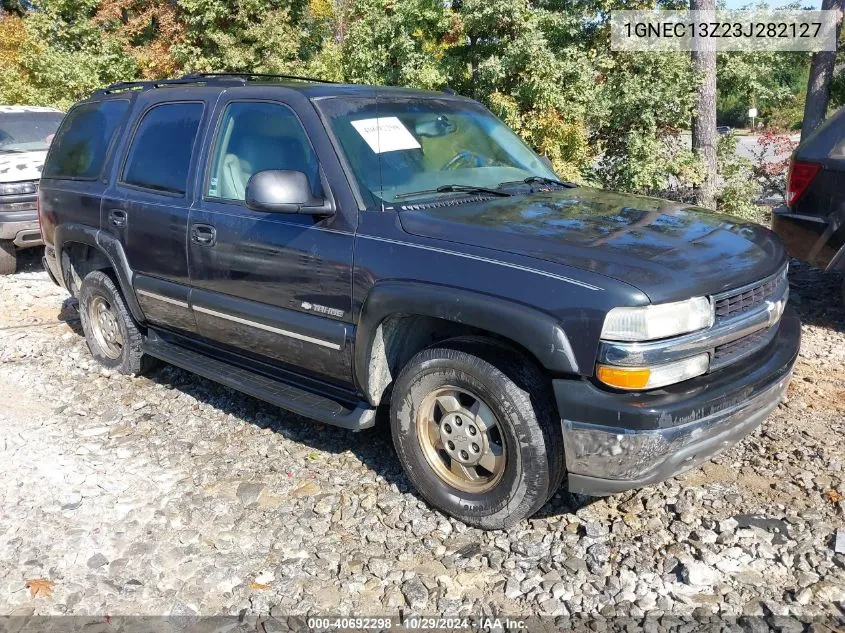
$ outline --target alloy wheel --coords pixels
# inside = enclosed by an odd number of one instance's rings
[[[480,397],[468,390],[451,386],[446,386],[433,391],[423,401],[418,411],[417,428],[418,441],[429,464],[437,475],[448,484],[464,492],[482,493],[494,487],[501,480],[507,461],[505,442],[497,418],[490,408]]]
[[[113,306],[106,298],[99,296],[94,296],[89,304],[88,315],[92,334],[98,345],[105,355],[112,359],[120,358],[123,348],[124,342]]]

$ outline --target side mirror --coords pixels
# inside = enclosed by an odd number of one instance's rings
[[[307,176],[303,172],[286,170],[265,170],[253,174],[246,185],[245,201],[248,208],[259,211],[282,213],[298,213],[324,217],[333,216],[334,210],[326,199],[313,196]]]

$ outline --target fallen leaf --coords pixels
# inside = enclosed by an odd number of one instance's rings
[[[254,581],[253,580],[250,584],[250,589],[257,590],[266,590],[270,588],[270,584],[261,584]]]
[[[828,501],[833,504],[837,503],[843,499],[842,495],[838,491],[834,489],[829,489],[824,495]]]
[[[40,596],[47,597],[51,596],[55,583],[47,579],[38,579],[28,580],[24,586],[29,589],[32,597],[36,597]]]

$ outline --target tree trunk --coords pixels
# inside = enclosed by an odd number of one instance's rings
[[[813,54],[807,90],[801,134],[802,141],[814,131],[821,124],[825,117],[830,97],[829,86],[834,69],[836,57],[836,51],[821,51]],[[842,23],[841,12],[845,6],[845,0],[822,0],[822,10],[840,10],[840,16],[837,22],[836,35],[836,41],[838,42]]]
[[[700,83],[698,84],[696,111],[692,119],[692,149],[701,159],[705,168],[704,180],[695,192],[696,203],[704,207],[715,208],[716,204],[717,171],[716,154],[716,54],[713,42],[708,38],[694,40],[694,49],[691,54],[693,70],[698,74]],[[690,5],[692,11],[715,11],[715,0],[691,0]],[[710,21],[715,21],[715,13],[713,13]]]

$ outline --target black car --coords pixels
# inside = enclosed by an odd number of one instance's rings
[[[845,272],[845,108],[838,111],[797,147],[790,161],[785,205],[774,210],[773,217],[773,228],[784,241],[790,254],[824,270]],[[843,284],[843,301],[845,301],[845,284]]]
[[[77,298],[89,350],[103,365],[127,373],[142,372],[151,359],[162,359],[310,418],[356,431],[374,425],[378,407],[389,404],[392,438],[408,478],[433,506],[482,528],[502,528],[536,512],[565,481],[571,491],[605,495],[659,481],[703,461],[758,426],[777,405],[787,386],[799,347],[800,323],[788,304],[787,257],[778,238],[768,229],[675,203],[575,186],[559,180],[548,166],[484,106],[455,94],[249,76],[204,75],[153,83],[119,84],[98,92],[69,111],[48,155],[39,196],[48,271]]]

